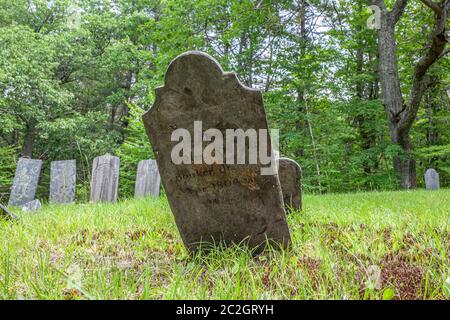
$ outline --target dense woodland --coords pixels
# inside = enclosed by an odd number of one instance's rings
[[[77,200],[86,200],[88,196],[91,164],[94,157],[108,152],[121,157],[120,198],[132,196],[137,162],[153,156],[141,119],[141,114],[153,104],[155,87],[162,85],[165,70],[172,59],[187,50],[202,50],[216,58],[226,71],[235,71],[245,85],[263,90],[270,128],[280,128],[280,153],[299,161],[303,171],[303,190],[316,193],[415,188],[423,188],[423,172],[431,166],[440,173],[441,186],[448,187],[450,180],[450,84],[449,37],[446,30],[450,0],[430,0],[365,1],[359,0],[202,0],[196,1],[164,0],[0,0],[0,192],[9,192],[18,156],[25,156],[45,160],[38,196],[47,198],[50,161],[76,158],[78,169]],[[378,17],[368,6],[372,4],[380,9]]]

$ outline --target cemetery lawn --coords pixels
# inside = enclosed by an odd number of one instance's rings
[[[256,258],[241,248],[217,249],[207,255],[191,257],[184,248],[166,199],[153,199],[129,200],[115,204],[83,204],[60,206],[45,206],[38,214],[18,213],[19,221],[10,221],[0,218],[0,299],[450,299],[450,190],[382,192],[304,196],[304,211],[292,213],[287,217],[294,244],[290,250],[282,252],[268,250]]]

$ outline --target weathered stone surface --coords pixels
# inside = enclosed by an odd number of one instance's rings
[[[425,181],[426,189],[433,190],[441,189],[440,188],[440,183],[439,176],[438,172],[434,169],[431,168],[427,170],[425,174]]]
[[[150,195],[157,197],[159,196],[160,188],[160,181],[161,181],[157,165],[156,160],[143,160],[139,162],[137,171],[135,187],[135,197],[141,197],[145,196]]]
[[[93,202],[114,202],[117,200],[118,192],[118,185],[120,165],[120,158],[107,154],[103,156],[96,157],[93,162],[91,186],[90,200]]]
[[[10,206],[20,206],[30,201],[34,200],[39,178],[42,165],[42,160],[37,160],[24,158],[20,158],[17,165],[15,176],[8,204]]]
[[[35,212],[41,209],[42,205],[40,201],[41,200],[35,199],[21,206],[22,211],[27,212]]]
[[[286,210],[288,211],[288,209],[301,210],[302,206],[301,179],[301,169],[298,163],[292,159],[286,158],[279,158],[278,161],[279,164],[278,173],[279,178]]]
[[[171,133],[178,128],[187,129],[193,138],[194,121],[202,121],[203,131],[213,127],[223,132],[227,129],[268,129],[261,92],[246,87],[241,84],[234,73],[224,73],[218,63],[208,55],[200,52],[186,52],[172,61],[165,75],[165,86],[156,89],[156,101],[143,117],[147,133],[155,154],[163,185],[178,228],[185,244],[190,250],[205,249],[213,242],[233,243],[237,244],[244,243],[259,251],[267,241],[285,247],[290,244],[290,236],[283,204],[281,190],[277,174],[269,175],[261,175],[262,164],[259,158],[257,164],[174,164],[171,159],[171,150],[180,141],[171,141]],[[271,151],[270,139],[265,146]],[[249,148],[248,142],[245,149],[248,154]]]
[[[76,179],[76,160],[65,160],[63,161],[55,161],[51,162],[50,192],[50,204],[57,204],[72,203],[75,201]]]

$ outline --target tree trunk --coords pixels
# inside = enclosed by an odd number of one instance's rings
[[[36,124],[34,120],[32,120],[26,124],[26,129],[23,146],[22,151],[22,157],[25,157],[32,158],[33,151],[35,143],[36,133]]]
[[[400,87],[400,82],[398,73],[397,46],[395,39],[395,22],[392,16],[386,10],[382,14],[381,28],[379,31],[378,43],[379,59],[379,67],[383,100],[388,120],[388,125],[390,132],[390,142],[397,145],[402,149],[402,154],[393,158],[393,165],[400,188],[405,189],[416,188],[415,160],[411,158],[411,144],[409,134],[409,129],[399,128],[401,116],[405,109],[404,101],[402,95]]]
[[[396,130],[393,131],[395,132],[391,132],[391,142],[392,142],[398,145],[402,148],[403,153],[395,157],[394,158],[394,169],[397,174],[399,185],[402,189],[411,189],[417,187],[416,170],[416,162],[412,154],[412,148],[409,133],[402,133]]]

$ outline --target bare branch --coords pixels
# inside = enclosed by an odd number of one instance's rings
[[[440,59],[450,53],[450,48],[449,48],[443,52],[439,57],[438,59]]]
[[[436,3],[431,0],[421,0],[421,2],[430,8],[437,14],[441,13],[442,8]]]
[[[406,6],[408,2],[408,0],[397,0],[395,4],[393,10],[392,8],[391,14],[393,18],[394,24],[396,24],[403,14]]]
[[[0,207],[1,211],[3,211],[8,217],[13,219],[17,219],[17,218],[12,212],[8,210],[8,208],[4,206],[0,203]]]

